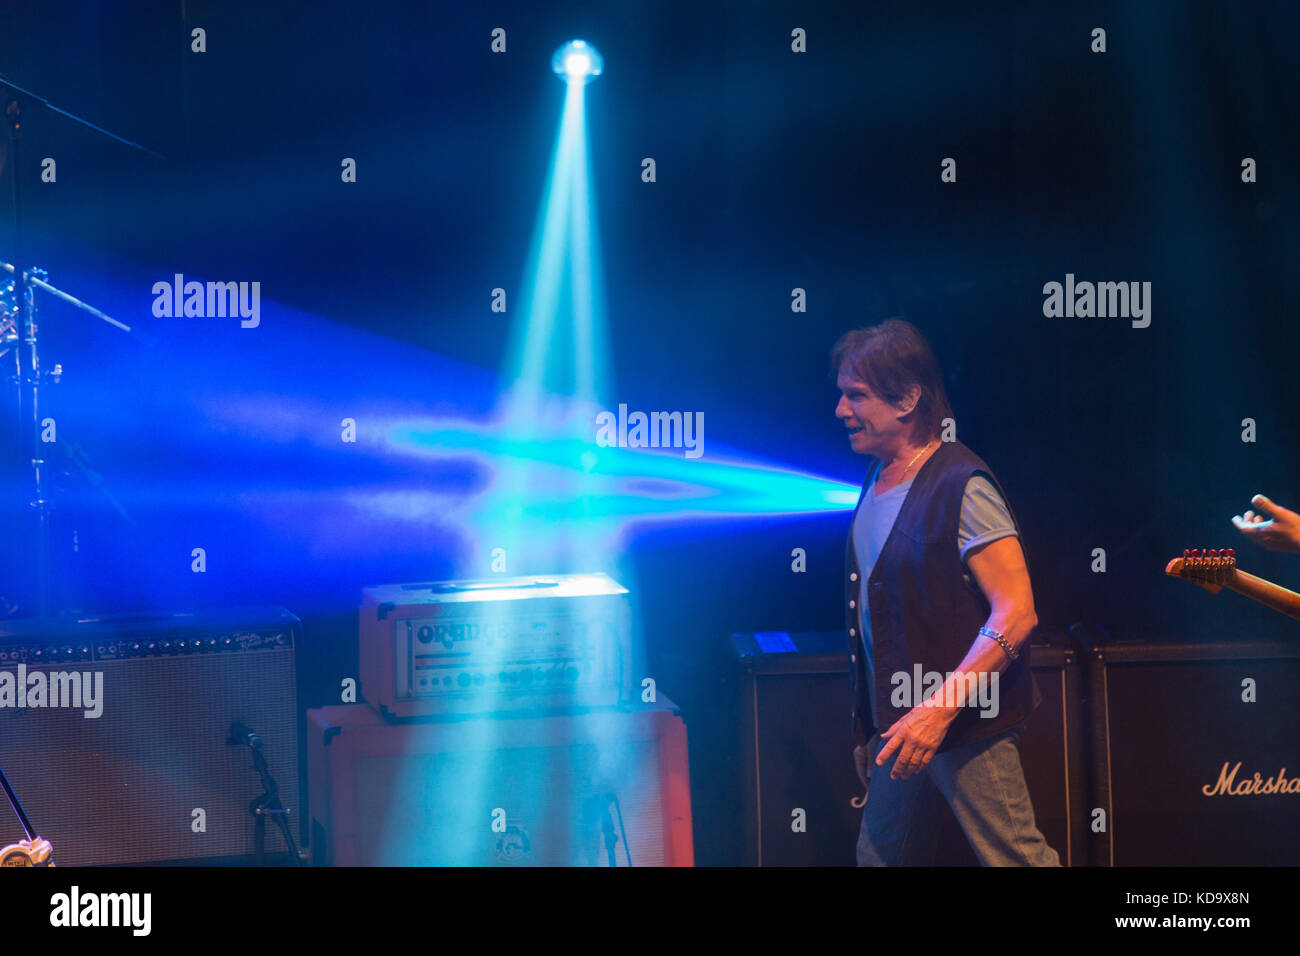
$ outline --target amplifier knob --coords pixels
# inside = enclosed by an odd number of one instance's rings
[[[533,679],[533,672],[530,670],[525,670],[520,675],[520,679],[523,684],[528,685],[532,683]]]
[[[460,687],[468,687],[472,680],[470,674],[466,672],[462,672],[456,680]]]
[[[422,643],[431,643],[433,635],[432,628],[426,625],[419,628],[417,632],[417,639]]]

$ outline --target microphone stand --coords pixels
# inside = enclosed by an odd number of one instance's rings
[[[608,864],[610,868],[617,868],[616,848],[618,839],[615,830],[612,817],[607,804],[601,812],[600,824],[605,846]]]
[[[19,347],[16,374],[21,407],[25,398],[31,427],[31,445],[34,491],[30,505],[35,512],[36,529],[35,567],[37,616],[44,617],[49,613],[50,553],[50,503],[47,497],[47,471],[41,438],[40,391],[43,384],[57,384],[62,369],[57,364],[51,372],[41,371],[34,290],[40,288],[127,332],[130,328],[44,282],[45,271],[27,267],[24,241],[20,175],[23,108],[17,96],[10,96],[4,111],[9,131],[13,233],[15,265],[2,264],[14,277],[14,291],[19,307]],[[164,156],[121,137],[60,108],[34,93],[19,86],[0,73],[0,84],[57,113],[128,146],[164,160]]]
[[[611,804],[617,813],[627,859],[627,866],[632,866],[627,838],[617,794],[613,792],[606,792],[589,798],[584,802],[583,815],[585,823],[589,826],[599,826],[609,868],[618,867],[616,849],[619,840],[610,810]],[[591,850],[588,854],[588,864],[594,866],[596,862],[595,852]]]
[[[0,768],[0,781],[9,802],[25,832],[27,839],[11,846],[4,847],[0,852],[0,867],[13,866],[29,866],[54,865],[51,859],[52,845],[37,835],[19,800],[1,766]]]
[[[38,616],[45,617],[48,612],[48,570],[50,526],[47,500],[45,496],[45,462],[41,445],[39,402],[41,374],[34,316],[34,300],[31,288],[26,284],[27,273],[24,268],[25,250],[21,198],[21,153],[22,107],[18,99],[11,97],[5,107],[5,120],[9,128],[9,154],[14,250],[17,264],[12,270],[15,278],[14,291],[19,311],[19,348],[16,374],[18,378],[20,419],[25,398],[31,426],[31,445],[34,486],[34,496],[29,504],[35,511],[36,530],[35,567]]]
[[[266,820],[269,815],[278,825],[296,866],[302,864],[288,821],[290,810],[284,807],[279,796],[278,785],[270,773],[267,762],[262,752],[263,742],[259,736],[239,725],[233,725],[227,743],[247,744],[252,752],[254,763],[253,767],[259,774],[264,792],[250,803],[249,808],[255,819],[254,838],[255,862],[259,867],[265,863],[265,844]]]

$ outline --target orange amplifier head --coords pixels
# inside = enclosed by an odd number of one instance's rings
[[[360,671],[362,695],[383,714],[400,717],[437,714],[468,714],[558,708],[611,706],[630,699],[632,668],[628,590],[604,574],[577,574],[377,586],[364,589],[360,620]]]

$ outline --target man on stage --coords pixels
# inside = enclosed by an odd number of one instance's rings
[[[928,865],[934,863],[935,816],[946,800],[983,865],[1059,866],[1059,859],[1037,828],[1019,757],[1019,736],[1039,699],[1029,665],[1029,636],[1038,621],[1018,527],[996,479],[985,463],[957,440],[940,440],[950,411],[937,363],[925,338],[910,324],[893,318],[877,326],[846,333],[835,346],[831,360],[841,394],[835,415],[845,423],[854,452],[871,457],[846,547],[846,606],[853,699],[854,758],[868,794],[857,849],[858,865]],[[933,674],[922,694],[915,677]]]

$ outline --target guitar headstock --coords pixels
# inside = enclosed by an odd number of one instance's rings
[[[1166,574],[1187,579],[1213,593],[1217,593],[1236,573],[1235,549],[1210,550],[1204,549],[1186,549],[1182,557],[1171,560],[1166,567]]]

